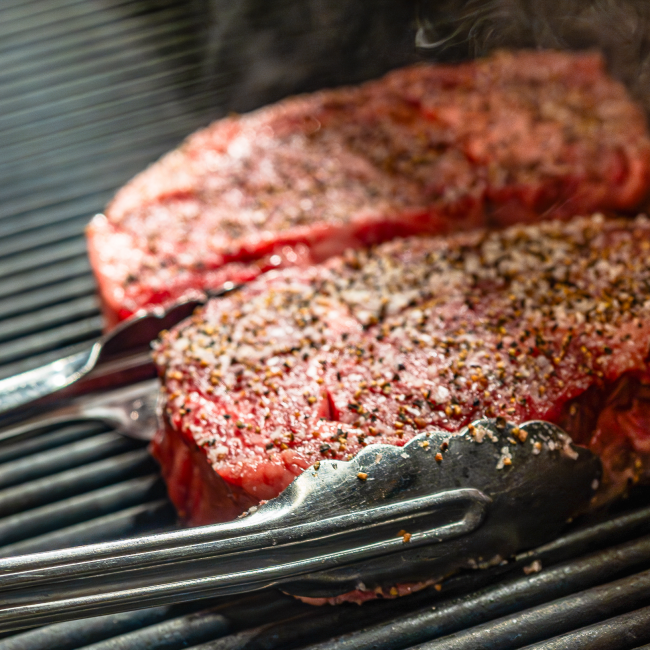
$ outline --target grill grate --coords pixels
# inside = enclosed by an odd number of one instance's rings
[[[650,507],[638,505],[649,497],[645,490],[610,519],[595,520],[556,541],[505,566],[461,575],[446,581],[441,591],[427,590],[399,600],[335,607],[313,608],[273,590],[246,597],[222,598],[169,608],[153,608],[130,614],[112,615],[50,626],[0,639],[0,650],[48,648],[163,649],[192,647],[213,648],[344,650],[427,648],[520,648],[562,633],[570,634],[534,647],[580,648],[581,639],[598,638],[583,647],[613,649],[634,648],[650,640]],[[143,446],[94,424],[59,427],[40,436],[0,447],[0,555],[12,555],[167,530],[174,526],[175,516],[154,465]],[[535,559],[542,563],[543,572],[524,575]]]
[[[4,2],[0,12],[0,167],[0,376],[8,376],[77,350],[101,333],[102,324],[86,254],[83,230],[90,216],[102,209],[119,186],[218,112],[218,92],[202,83],[201,51],[206,34],[195,10],[199,3],[130,1],[92,2],[52,0],[48,2]]]
[[[0,378],[79,350],[100,335],[102,324],[82,233],[90,215],[101,210],[118,187],[192,131],[232,108],[248,109],[286,93],[373,76],[411,58],[413,4],[378,0],[366,16],[357,3],[333,2],[326,12],[319,1],[278,0],[273,7],[249,0],[236,11],[220,0],[4,0],[0,8],[0,285]],[[197,648],[208,649],[364,649],[512,647],[625,649],[650,642],[650,508],[640,507],[647,492],[610,521],[597,522],[511,564],[447,580],[440,593],[432,589],[401,600],[314,609],[276,591],[94,618],[49,626],[0,638],[0,650],[116,650]],[[37,437],[0,445],[0,554],[6,556],[168,530],[175,526],[175,516],[155,466],[142,443],[127,440],[102,427],[90,424],[59,427]],[[262,21],[275,21],[280,40],[295,36],[303,50],[271,45]],[[540,559],[545,571],[527,577],[521,569]],[[309,50],[309,66],[289,65]],[[355,65],[340,65],[345,56]]]

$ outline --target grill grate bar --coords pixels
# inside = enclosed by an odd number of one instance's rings
[[[171,611],[171,607],[161,607],[110,616],[104,616],[62,623],[21,633],[0,641],[0,650],[64,650],[75,650],[103,639],[117,636],[152,625],[168,617]]]
[[[0,234],[3,238],[22,234],[28,232],[36,232],[43,227],[54,226],[59,223],[64,224],[71,219],[77,219],[82,216],[87,217],[93,213],[93,206],[105,199],[110,198],[110,194],[106,191],[98,193],[82,194],[66,202],[53,203],[38,210],[26,213],[16,212],[0,217]],[[79,231],[83,231],[83,225]]]
[[[51,244],[57,244],[73,238],[78,238],[83,231],[88,220],[88,215],[83,215],[70,218],[57,224],[24,231],[20,235],[7,236],[0,240],[0,259],[32,253],[37,249],[47,248]]]
[[[49,308],[16,317],[10,321],[0,324],[0,343],[34,332],[42,331],[63,323],[69,323],[74,314],[75,319],[97,316],[98,307],[96,295],[92,294],[58,304]]]
[[[0,489],[41,478],[62,471],[132,450],[141,446],[133,440],[114,432],[107,432],[62,446],[54,450],[50,449],[3,465],[0,477]]]
[[[136,16],[147,10],[147,3],[130,0],[111,0],[110,5],[95,1],[73,0],[59,0],[48,5],[43,12],[32,14],[31,8],[26,11],[16,11],[16,17],[5,20],[6,14],[3,9],[3,20],[0,24],[3,27],[0,52],[18,47],[28,50],[40,41],[54,38],[63,33],[87,32],[98,27],[111,25],[130,16]]]
[[[581,647],[590,650],[642,650],[635,645],[640,642],[650,641],[650,607],[646,607],[567,634],[555,639],[527,646],[524,650],[574,650]],[[642,646],[646,648],[650,646]]]
[[[42,138],[53,137],[57,134],[66,135],[74,135],[77,130],[86,130],[88,122],[99,125],[115,121],[120,125],[116,133],[129,126],[130,122],[125,119],[132,113],[138,113],[162,106],[169,112],[179,109],[179,95],[192,89],[194,82],[183,75],[183,81],[173,89],[164,83],[140,85],[132,81],[125,83],[118,94],[102,93],[98,96],[68,98],[64,111],[49,111],[32,109],[29,115],[22,113],[0,116],[0,131],[8,140],[8,144],[22,143],[24,136],[43,144]],[[154,81],[163,82],[170,80],[173,74],[169,72],[158,76]],[[66,139],[70,146],[76,142],[76,137],[71,137]],[[194,106],[192,113],[200,114],[199,107]],[[186,111],[179,119],[189,116]],[[207,109],[209,95],[205,99]],[[148,122],[142,126],[147,127]]]
[[[74,238],[55,243],[41,250],[36,261],[30,255],[19,255],[0,262],[0,281],[5,277],[20,274],[21,272],[67,260],[84,255],[86,250],[85,240],[79,236]]]
[[[28,291],[46,287],[55,283],[84,275],[90,277],[90,267],[86,254],[61,263],[53,264],[45,268],[37,268],[21,274],[17,276],[4,279],[0,284],[0,299],[10,297]]]
[[[84,650],[121,650],[125,648],[149,648],[154,647],[163,649],[186,648],[197,643],[218,638],[227,633],[230,623],[227,617],[217,611],[206,610],[165,621],[141,630],[131,632],[117,639],[111,639],[89,646]]]
[[[462,597],[442,603],[434,611],[429,607],[402,617],[393,617],[375,626],[333,639],[322,644],[311,646],[312,650],[369,650],[377,647],[377,643],[390,643],[390,647],[397,650],[453,633],[468,627],[482,624],[486,628],[490,626],[488,622],[566,595],[650,566],[650,535],[589,556],[558,565],[539,574],[512,580],[497,587],[488,588],[469,598]],[[486,572],[481,578],[491,579],[490,572]]]
[[[177,20],[178,30],[172,29],[169,24],[160,26],[158,30],[151,30],[144,34],[138,31],[129,33],[122,30],[110,39],[99,42],[95,48],[96,56],[90,59],[79,58],[74,51],[63,50],[57,55],[50,54],[46,60],[33,57],[26,59],[23,65],[15,65],[0,73],[0,81],[7,90],[7,95],[27,96],[37,87],[42,87],[46,82],[49,91],[63,84],[71,82],[89,81],[99,72],[117,69],[134,61],[133,48],[137,48],[137,56],[149,58],[150,60],[164,62],[156,56],[160,49],[160,41],[156,41],[156,34],[167,34],[164,44],[166,48],[183,48],[180,54],[183,58],[197,55],[196,40],[187,29],[192,23],[177,11],[170,14],[169,18]]]
[[[549,630],[561,633],[577,629],[630,610],[650,601],[650,571],[645,571],[636,575],[609,583],[520,612],[513,618],[507,617],[444,637],[434,641],[416,646],[417,650],[475,650],[478,646],[487,649],[493,648],[501,650],[516,650],[521,647],[547,638]]]
[[[160,499],[124,509],[118,512],[99,517],[43,535],[2,547],[2,555],[12,556],[58,549],[81,545],[132,537],[148,533],[163,532],[175,526],[176,516],[173,508],[167,499]]]
[[[63,158],[67,164],[91,161],[95,163],[105,150],[109,150],[115,141],[115,129],[120,128],[120,138],[128,140],[129,136],[144,131],[150,138],[153,133],[160,139],[166,139],[165,132],[184,137],[197,126],[196,118],[181,119],[172,112],[176,103],[169,103],[157,106],[157,114],[152,121],[150,105],[134,110],[118,118],[114,117],[99,121],[93,113],[91,124],[79,124],[76,129],[63,133],[57,130],[40,138],[40,149],[30,155],[24,152],[25,144],[22,137],[14,147],[6,147],[4,159],[0,164],[0,171],[8,175],[16,166],[17,160],[22,165],[29,165],[35,173],[41,170],[51,171],[52,165],[58,165]],[[130,121],[127,129],[123,123],[125,116]],[[209,97],[210,93],[204,93],[204,97]]]
[[[35,91],[32,97],[9,98],[0,101],[0,131],[4,129],[6,123],[15,117],[20,117],[21,121],[46,117],[54,111],[68,112],[72,106],[77,110],[84,108],[90,109],[95,105],[111,99],[117,93],[125,95],[138,86],[142,93],[142,86],[148,83],[172,82],[175,76],[189,76],[196,71],[196,66],[190,63],[186,63],[172,70],[160,69],[156,66],[151,66],[150,74],[144,76],[142,66],[134,65],[129,71],[129,76],[123,74],[126,70],[111,71],[103,75],[94,77],[91,84],[86,87],[81,86],[81,80],[59,86],[57,95],[47,98],[46,103],[37,103],[44,98]],[[82,92],[75,93],[75,89]]]
[[[63,445],[93,436],[106,430],[103,425],[91,423],[84,423],[59,428],[53,431],[41,433],[34,437],[0,445],[0,463],[5,463],[28,457],[32,454],[39,454],[46,450],[55,449]],[[4,467],[0,466],[0,471],[4,471]]]
[[[143,42],[152,41],[165,45],[169,42],[168,37],[176,41],[179,32],[186,29],[191,32],[192,23],[186,20],[186,14],[180,14],[176,8],[160,10],[153,15],[145,34],[142,30],[142,20],[140,16],[128,16],[121,20],[119,31],[112,30],[110,44],[97,43],[97,33],[92,31],[60,32],[52,35],[56,37],[32,43],[30,48],[22,48],[2,53],[7,65],[0,73],[0,83],[18,78],[24,79],[47,68],[55,72],[75,64],[79,59],[79,48],[91,46],[101,48],[97,50],[102,56],[117,47],[131,48],[139,41]],[[94,28],[101,33],[106,26],[104,17],[104,24],[100,23]]]
[[[0,519],[0,547],[16,543],[20,541],[43,535],[125,509],[162,498],[165,494],[164,486],[158,474],[153,474],[120,483],[41,507]]]
[[[26,125],[21,119],[18,125],[3,132],[3,140],[7,141],[6,156],[0,164],[3,168],[19,158],[22,164],[26,165],[42,159],[54,152],[60,152],[59,164],[68,154],[102,137],[114,136],[126,128],[138,127],[144,129],[152,129],[152,105],[156,106],[155,120],[160,116],[172,118],[178,109],[178,96],[156,88],[150,92],[133,94],[90,109],[84,108],[72,111],[63,115],[50,116],[39,122]],[[197,99],[207,102],[210,98],[210,93],[201,93],[196,95]],[[179,91],[188,90],[191,82],[187,81],[179,87]],[[38,143],[38,147],[30,148],[30,140]],[[194,118],[193,128],[199,125],[199,118]],[[187,131],[180,136],[187,136]]]
[[[13,297],[11,301],[0,302],[0,321],[12,317],[20,317],[45,307],[90,295],[95,296],[95,279],[86,275],[58,283],[53,286],[48,286],[45,292],[39,287],[30,291],[24,291],[19,295]]]
[[[385,617],[391,607],[396,606],[392,603],[378,602],[370,605],[364,604],[364,611],[360,612],[355,608],[339,607],[306,611],[295,610],[295,608],[285,608],[284,615],[272,622],[243,630],[215,642],[193,647],[189,650],[241,650],[245,649],[284,650],[289,648],[302,647],[305,640],[313,641],[330,637],[333,630],[340,632],[358,627],[361,621],[366,624]],[[392,650],[392,646],[375,646],[373,648],[386,647]]]
[[[76,322],[70,322],[47,331],[34,334],[12,341],[10,345],[0,345],[0,365],[6,364],[10,362],[28,358],[34,360],[36,353],[58,349],[60,353],[53,356],[58,357],[63,355],[62,346],[97,338],[101,335],[103,323],[101,316],[96,315]]]
[[[113,178],[112,174],[118,171],[121,181],[125,181],[122,165],[132,166],[136,161],[140,165],[144,153],[147,159],[157,158],[171,142],[175,146],[187,131],[197,125],[195,120],[188,121],[184,126],[172,118],[167,121],[167,127],[162,121],[156,125],[159,130],[141,133],[125,131],[118,139],[109,137],[101,146],[86,148],[79,160],[71,161],[80,165],[78,173],[71,180],[69,168],[58,172],[52,172],[49,164],[41,168],[34,166],[34,173],[42,172],[46,174],[41,181],[29,180],[16,184],[11,191],[6,193],[8,206],[7,211],[22,211],[25,200],[35,198],[23,196],[27,184],[39,199],[42,193],[50,193],[62,183],[69,183],[68,191],[73,190],[78,196],[79,186],[86,188],[91,187],[95,184],[98,191],[105,189],[105,184]],[[8,173],[7,182],[13,180]]]
[[[219,639],[193,648],[208,648],[212,647],[225,648],[232,647],[232,638],[242,638],[239,634],[223,638],[223,635],[234,630],[249,627],[251,620],[258,622],[281,621],[285,624],[293,623],[296,616],[313,608],[306,608],[290,598],[274,592],[267,592],[254,597],[220,600],[223,604],[206,611],[155,624],[145,629],[136,631],[84,648],[84,650],[124,650],[132,648],[154,648],[158,650],[173,650],[187,647],[191,644],[201,643],[196,634],[185,636],[182,631],[187,621],[208,614],[221,617],[224,625],[210,635],[206,635],[205,640]],[[256,637],[249,648],[266,648],[265,643]],[[196,632],[202,633],[200,628],[195,628]]]
[[[152,471],[156,465],[145,449],[129,452],[54,475],[0,491],[0,516],[6,516],[67,498],[89,490],[96,489]]]
[[[151,160],[157,158],[161,150],[161,146],[169,148],[169,142],[163,142],[119,159],[109,159],[105,163],[99,162],[94,172],[102,172],[98,178],[88,170],[78,172],[73,180],[68,178],[68,183],[53,184],[52,180],[54,176],[49,177],[47,181],[42,183],[35,183],[33,187],[33,194],[9,201],[3,206],[7,213],[15,214],[39,209],[47,205],[51,202],[63,202],[78,198],[80,182],[86,192],[93,193],[104,192],[122,182],[140,169],[142,159]]]

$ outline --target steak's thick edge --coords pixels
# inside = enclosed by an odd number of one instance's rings
[[[597,210],[633,210],[644,197],[650,180],[650,144],[641,110],[628,98],[623,86],[606,75],[600,57],[592,53],[530,52],[499,53],[489,58],[460,65],[423,65],[399,70],[365,85],[292,98],[247,115],[228,117],[195,134],[180,147],[143,172],[119,192],[102,217],[95,218],[88,228],[89,251],[109,325],[143,308],[174,301],[192,291],[218,286],[225,281],[247,281],[272,268],[318,262],[347,248],[374,244],[396,237],[538,220],[548,216],[564,218]]]
[[[650,477],[650,368],[650,224],[646,218],[609,220],[597,216],[566,222],[555,221],[491,232],[482,231],[445,237],[398,240],[305,269],[294,268],[270,273],[231,295],[211,301],[205,309],[164,336],[154,353],[164,384],[166,428],[153,443],[175,502],[191,523],[206,523],[205,514],[223,507],[231,511],[242,494],[253,500],[273,498],[307,467],[324,458],[348,459],[373,441],[401,446],[416,434],[441,429],[452,433],[480,417],[503,417],[518,424],[535,418],[563,424],[576,441],[601,455],[605,470],[601,501],[624,492],[627,484]],[[191,488],[170,454],[160,453],[164,446],[188,451],[222,483],[219,491]],[[531,444],[513,437],[511,445]]]

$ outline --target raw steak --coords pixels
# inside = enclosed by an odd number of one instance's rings
[[[161,465],[173,502],[188,523],[201,524],[230,519],[260,500],[274,497],[307,467],[324,458],[348,459],[371,442],[402,445],[419,433],[440,429],[455,432],[480,417],[503,417],[517,424],[535,418],[562,424],[576,441],[600,454],[605,467],[600,502],[625,492],[627,484],[650,478],[650,223],[646,218],[609,220],[599,216],[448,236],[401,239],[368,250],[352,251],[318,266],[273,271],[227,297],[211,301],[203,310],[165,335],[154,349],[166,399],[165,427],[151,446]],[[511,444],[530,444],[522,437]]]
[[[106,215],[95,218],[88,228],[89,250],[109,326],[143,308],[169,303],[197,290],[219,287],[224,281],[248,281],[270,268],[319,262],[343,250],[419,233],[437,234],[485,225],[505,225],[549,216],[564,217],[600,210],[631,210],[644,198],[650,179],[650,147],[643,116],[621,85],[607,76],[598,54],[523,51],[458,65],[422,65],[400,70],[365,85],[292,98],[250,114],[225,118],[196,134],[125,186],[107,208]]]

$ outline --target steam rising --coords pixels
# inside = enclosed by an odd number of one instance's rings
[[[644,106],[646,113],[650,115],[650,2],[646,0],[421,0],[418,15],[418,29],[416,44],[421,52],[437,59],[458,59],[482,56],[497,48],[539,47],[561,49],[598,49],[602,51],[613,76],[623,81]]]

